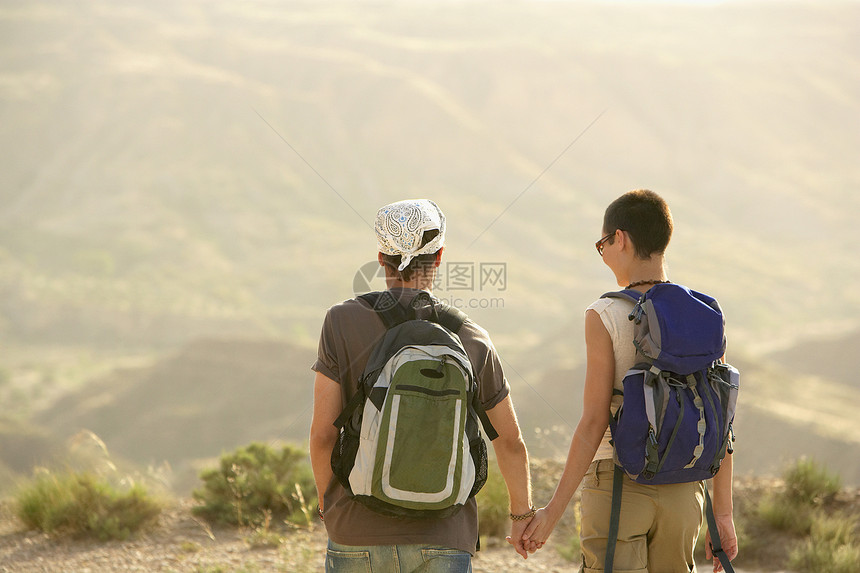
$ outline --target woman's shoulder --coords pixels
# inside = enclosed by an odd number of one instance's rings
[[[601,297],[596,300],[587,307],[585,311],[593,310],[602,315],[607,313],[616,314],[624,313],[625,315],[629,313],[634,306],[634,303],[628,299],[612,297]]]

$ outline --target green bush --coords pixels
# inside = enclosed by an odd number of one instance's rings
[[[785,491],[767,495],[759,503],[757,509],[758,516],[774,529],[789,532],[799,536],[808,535],[811,531],[816,513],[821,506],[834,498],[841,486],[839,475],[831,473],[824,467],[813,460],[802,458],[784,470]]]
[[[860,545],[855,534],[855,526],[852,519],[844,516],[832,516],[818,515],[813,521],[809,538],[791,552],[789,563],[789,567],[802,572],[855,573],[860,562]]]
[[[811,459],[802,458],[787,469],[783,476],[786,484],[786,493],[788,497],[802,504],[813,505],[819,505],[833,499],[841,487],[841,481],[839,476],[830,472],[822,465]]]
[[[277,548],[285,539],[277,532],[271,529],[271,522],[272,516],[270,510],[265,510],[263,523],[254,528],[252,532],[244,539],[251,549]]]
[[[193,509],[194,513],[217,523],[236,525],[261,525],[269,514],[273,518],[299,524],[309,524],[315,512],[313,508],[316,504],[315,487],[310,466],[307,462],[307,453],[287,445],[279,451],[261,443],[253,443],[222,456],[219,468],[204,470],[200,475],[204,487],[193,492],[194,499],[200,504]]]
[[[70,473],[61,475],[46,473],[38,476],[30,483],[21,488],[16,497],[17,515],[28,528],[54,533],[97,538],[101,540],[117,539],[124,540],[142,528],[155,522],[161,511],[161,504],[154,500],[142,486],[136,485],[123,489],[116,488],[102,478],[89,474]]]
[[[491,463],[487,481],[476,497],[478,508],[479,535],[486,537],[499,537],[503,538],[510,534],[511,521],[510,517],[509,498],[506,485],[499,471]]]
[[[775,493],[769,493],[759,503],[757,509],[758,516],[773,529],[788,532],[800,536],[808,535],[811,530],[813,521],[813,507],[785,494]]]
[[[567,542],[560,540],[558,542],[557,552],[564,560],[571,562],[579,562],[581,559],[581,547],[580,536],[578,532],[574,530],[569,532],[566,536]],[[562,532],[557,534],[560,538]]]

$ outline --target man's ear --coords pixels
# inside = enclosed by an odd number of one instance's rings
[[[437,251],[436,256],[434,263],[434,267],[438,268],[441,264],[442,256],[443,250],[444,252],[444,246]]]
[[[383,257],[383,253],[379,252],[378,253],[378,261],[380,265],[380,266],[384,266]]]

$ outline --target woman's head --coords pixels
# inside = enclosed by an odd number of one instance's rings
[[[610,235],[619,230],[626,232],[634,245],[636,256],[641,259],[649,259],[653,254],[662,255],[669,244],[673,229],[673,219],[667,203],[656,192],[640,189],[626,193],[611,203],[606,209],[603,224],[603,236]],[[610,237],[609,244],[614,241]]]

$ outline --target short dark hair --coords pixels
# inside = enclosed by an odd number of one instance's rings
[[[401,271],[397,271],[402,259],[400,255],[396,255],[382,254],[382,260],[384,265],[391,268],[395,273],[399,273],[400,277],[403,282],[407,282],[411,280],[416,271],[426,273],[435,261],[438,251],[433,253],[423,254],[413,258],[407,266]],[[423,232],[422,239],[419,249],[424,246],[435,238],[439,233],[439,229],[433,229]]]
[[[642,259],[649,259],[653,253],[663,254],[669,243],[673,229],[673,219],[667,203],[654,191],[639,189],[624,194],[611,203],[605,211],[603,226],[603,234],[610,234],[620,229],[629,234],[635,247],[637,256]]]

